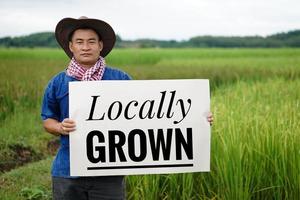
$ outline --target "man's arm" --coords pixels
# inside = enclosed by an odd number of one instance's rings
[[[52,134],[57,136],[62,135],[68,135],[68,134],[76,129],[76,126],[75,121],[68,118],[65,119],[61,122],[60,122],[55,119],[49,118],[43,121],[43,126],[46,131]]]

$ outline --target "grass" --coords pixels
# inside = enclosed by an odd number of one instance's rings
[[[128,199],[300,199],[300,150],[299,121],[300,91],[300,49],[116,49],[106,59],[109,65],[118,67],[126,71],[135,79],[209,78],[211,85],[212,110],[216,121],[212,129],[211,172],[186,174],[127,176],[127,191]],[[61,50],[53,49],[0,49],[0,166],[17,161],[16,147],[29,151],[34,158],[30,161],[50,157],[46,145],[52,137],[43,132],[39,115],[40,105],[44,87],[52,76],[65,68],[68,62],[67,58]],[[0,172],[0,199],[30,199],[35,195],[45,199],[50,199],[50,158],[42,161],[24,166],[8,172]],[[17,193],[23,191],[21,196]]]
[[[31,199],[27,198],[35,194],[38,198],[35,199],[51,199],[50,185],[51,185],[50,169],[49,167],[52,160],[53,159],[49,158],[39,162],[16,169],[18,170],[13,170],[4,174],[0,177],[0,184],[1,188],[0,191],[0,195],[1,199],[10,200],[18,200]],[[30,198],[33,199],[35,198]]]
[[[297,147],[300,145],[300,137],[297,131],[300,127],[298,120],[300,115],[297,111],[299,107],[300,81],[289,81],[282,79],[271,79],[261,82],[240,82],[233,87],[222,90],[216,92],[213,102],[217,122],[220,120],[214,131],[216,138],[212,141],[216,151],[214,159],[216,163],[216,171],[224,171],[218,182],[231,189],[220,193],[224,199],[298,199],[300,192],[300,176],[296,173],[300,168],[299,151]],[[222,140],[222,143],[215,145],[214,143]],[[219,161],[222,154],[223,162]]]
[[[298,122],[300,115],[298,111],[300,104],[300,81],[288,81],[281,79],[272,79],[260,82],[246,82],[242,81],[225,89],[217,90],[212,98],[212,107],[215,117],[215,124],[212,131],[212,159],[211,164],[212,168],[210,173],[203,173],[172,175],[163,176],[155,175],[141,177],[128,177],[129,193],[134,195],[131,199],[143,199],[149,190],[160,189],[151,193],[156,195],[154,199],[175,199],[179,196],[184,199],[298,199],[300,194],[300,176],[298,172],[300,168],[299,152],[300,140],[299,130],[300,126]],[[152,183],[148,188],[148,182]]]

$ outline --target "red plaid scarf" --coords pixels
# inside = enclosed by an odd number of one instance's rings
[[[75,78],[76,79],[82,81],[88,81],[101,80],[105,70],[105,62],[104,58],[100,56],[94,66],[88,69],[83,67],[76,61],[74,57],[73,56],[66,71],[67,75],[68,75]]]

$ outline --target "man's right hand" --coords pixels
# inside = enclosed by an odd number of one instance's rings
[[[61,125],[61,129],[60,133],[64,135],[68,135],[71,132],[76,130],[76,125],[74,120],[67,118],[66,118],[59,124]]]
[[[56,136],[63,135],[67,135],[71,132],[76,130],[76,124],[74,120],[67,118],[66,118],[61,122],[60,122],[55,119],[49,118],[43,121],[43,125],[46,131],[54,135],[58,135]]]

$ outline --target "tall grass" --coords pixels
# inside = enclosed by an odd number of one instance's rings
[[[300,117],[299,109],[300,105],[300,80],[294,81],[288,81],[280,79],[257,82],[239,82],[235,85],[216,91],[212,99],[212,108],[215,118],[215,122],[212,132],[211,173],[200,173],[158,176],[152,175],[140,177],[136,176],[128,177],[129,194],[135,194],[128,199],[144,199],[145,194],[150,191],[159,189],[160,191],[151,192],[155,199],[189,199],[300,199],[300,149],[300,137],[299,133],[300,125],[298,121]],[[150,181],[151,185],[145,184]]]
[[[241,80],[262,80],[269,77],[283,77],[287,79],[296,79],[300,77],[300,49],[148,49],[144,50],[136,49],[119,49],[112,52],[107,59],[109,64],[116,66],[120,66],[131,74],[134,79],[177,79],[200,78],[210,78],[212,90],[220,86],[229,84]]]
[[[16,152],[25,149],[30,150],[30,155],[24,155],[36,157],[27,159],[35,160],[48,154],[47,147],[47,143],[50,139],[50,135],[45,134],[41,126],[40,111],[40,105],[43,94],[43,90],[51,76],[58,72],[60,66],[65,66],[66,61],[63,55],[60,57],[59,51],[54,51],[50,49],[28,50],[30,49],[0,49],[0,136],[0,174],[3,169],[12,167],[20,164],[16,157],[20,155]]]
[[[212,104],[211,108],[215,118],[215,122],[212,128],[211,165],[211,172],[186,174],[127,176],[127,191],[128,199],[300,199],[300,174],[299,128],[300,62],[300,49],[142,49],[116,49],[106,59],[109,65],[118,67],[126,71],[135,79],[209,78],[212,91]],[[14,162],[16,158],[12,147],[17,146],[27,147],[35,150],[36,155],[47,157],[46,143],[52,138],[42,130],[39,114],[42,96],[44,88],[51,77],[65,68],[68,63],[68,59],[60,49],[0,49],[0,164]],[[49,175],[50,163],[48,159],[46,164],[38,164],[35,173],[38,179],[29,179],[30,174],[27,167],[18,169],[0,176],[0,199],[23,199],[15,193],[26,185],[34,186],[44,184],[49,191],[50,187]],[[40,183],[44,176],[47,181]]]
[[[45,200],[51,199],[51,192],[50,188],[51,182],[51,177],[49,176],[50,170],[51,159],[49,158],[42,161],[17,169],[18,170],[13,170],[4,174],[0,178],[0,199],[7,200],[34,200],[32,199]],[[40,195],[36,198],[26,198],[21,192],[25,189],[29,189],[33,193],[37,188],[41,190],[45,195]],[[41,196],[45,196],[42,199]]]
[[[214,181],[220,183],[218,190],[221,198],[230,199],[298,199],[300,194],[300,175],[296,172],[300,170],[300,150],[299,152],[300,138],[299,132],[300,124],[298,121],[300,114],[296,111],[299,110],[300,97],[300,81],[289,81],[281,79],[277,79],[260,82],[241,82],[233,86],[217,91],[213,100],[214,111],[218,125],[215,127],[212,144],[212,149],[213,160],[212,164],[220,174],[212,171],[211,175]]]

